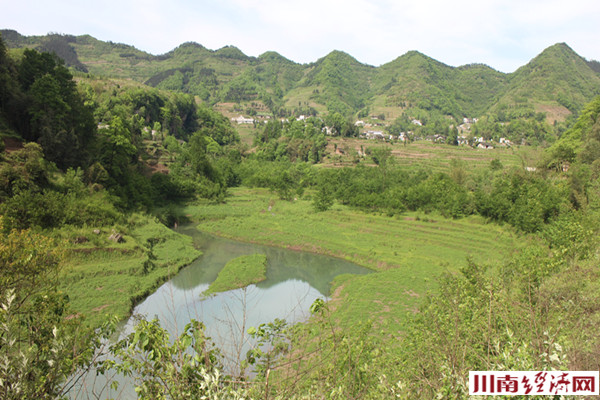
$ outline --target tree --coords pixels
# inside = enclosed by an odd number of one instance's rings
[[[270,189],[277,193],[282,200],[293,200],[293,190],[297,184],[293,179],[288,169],[285,169],[278,174],[272,181]]]
[[[318,186],[317,191],[313,200],[313,208],[318,212],[326,211],[333,205],[334,199],[333,195],[333,191],[327,183],[323,183]]]
[[[26,96],[24,121],[18,122],[19,130],[25,139],[40,143],[48,160],[56,163],[59,168],[65,169],[70,167],[87,165],[88,157],[88,146],[96,132],[96,126],[89,108],[85,106],[82,96],[77,92],[76,85],[70,72],[54,57],[46,53],[39,53],[33,50],[26,50],[18,69],[20,84]]]
[[[13,230],[7,233],[0,228],[0,398],[8,400],[25,398],[50,399],[65,396],[83,368],[93,361],[100,338],[82,326],[80,318],[69,315],[67,297],[57,289],[59,264],[62,254],[62,247],[52,239],[26,230]],[[0,227],[4,223],[0,216]]]
[[[133,144],[131,132],[129,125],[119,116],[114,116],[110,122],[109,127],[100,130],[101,147],[99,156],[102,164],[117,183],[122,184],[126,183],[126,177],[128,174],[128,169],[137,150]]]
[[[391,148],[387,147],[377,147],[370,150],[372,161],[377,165],[378,165],[379,169],[382,173],[383,177],[382,185],[383,184],[382,190],[386,190],[386,185],[388,169],[388,164],[393,160],[391,157],[392,155]]]
[[[102,372],[113,369],[128,376],[134,377],[136,394],[140,400],[171,399],[223,399],[240,400],[246,397],[244,390],[236,388],[219,372],[218,352],[212,345],[209,338],[205,336],[203,323],[193,320],[187,324],[182,334],[172,339],[166,330],[160,326],[157,320],[149,321],[143,320],[135,327],[135,331],[115,345],[112,352],[115,358],[104,362]]]
[[[449,129],[446,143],[448,144],[456,146],[458,145],[458,130],[454,127],[453,127],[449,128]]]

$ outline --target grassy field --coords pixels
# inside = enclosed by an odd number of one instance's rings
[[[248,286],[248,285],[260,282],[266,279],[266,269],[267,257],[263,254],[252,254],[238,257],[228,262],[219,273],[215,281],[211,283],[209,287],[204,293],[204,295],[210,295],[215,293],[227,291]]]
[[[163,282],[198,257],[201,253],[193,247],[191,238],[174,232],[150,217],[137,216],[125,226],[99,229],[101,233],[94,233],[94,228],[83,228],[77,231],[60,231],[54,233],[71,243],[65,264],[62,270],[61,289],[69,296],[72,311],[86,316],[86,322],[95,327],[106,319],[106,315],[116,315],[121,318],[126,318],[137,301],[148,295]],[[125,242],[117,243],[107,238],[114,232],[121,233]]]
[[[427,291],[435,290],[436,278],[445,272],[456,272],[467,263],[469,257],[475,262],[493,265],[505,259],[526,241],[510,229],[487,223],[483,219],[475,216],[458,220],[446,219],[440,216],[410,213],[395,217],[367,214],[339,205],[323,213],[315,213],[308,199],[291,202],[278,200],[268,190],[239,188],[233,190],[226,204],[199,204],[188,206],[185,211],[199,223],[199,229],[221,236],[246,241],[324,254],[346,259],[378,272],[364,276],[343,276],[337,279],[332,305],[342,323],[353,324],[358,319],[370,317],[392,332],[398,332],[407,313],[413,312]]]

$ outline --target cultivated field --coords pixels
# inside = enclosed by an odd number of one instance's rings
[[[424,141],[418,141],[405,145],[400,142],[392,144],[372,140],[351,138],[333,138],[329,140],[327,149],[330,156],[324,161],[326,166],[352,165],[356,153],[368,152],[368,148],[386,147],[390,148],[396,164],[411,169],[424,169],[435,172],[447,172],[451,169],[453,161],[462,163],[467,171],[489,167],[491,160],[498,159],[504,167],[535,167],[541,155],[541,149],[527,146],[522,146],[509,148],[499,147],[492,149],[482,149],[465,146],[454,146]],[[368,157],[360,162],[369,162]],[[336,148],[340,154],[336,155]]]

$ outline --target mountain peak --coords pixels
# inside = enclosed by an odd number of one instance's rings
[[[295,64],[294,62],[286,58],[277,52],[275,51],[268,51],[258,56],[260,57],[257,58],[261,61],[270,62],[280,62],[290,64]]]
[[[246,55],[238,48],[232,45],[227,45],[215,51],[215,55],[216,55],[222,58],[234,59],[246,61],[251,58]]]
[[[583,61],[583,58],[579,55],[569,46],[565,43],[557,43],[545,49],[537,56],[531,60],[529,64],[537,64],[541,62],[546,62],[549,60],[560,60],[564,62],[571,60],[579,60]]]
[[[339,50],[333,50],[330,52],[325,56],[320,59],[342,58],[355,60],[354,59],[354,58],[347,53],[343,51]]]
[[[200,49],[204,50],[205,48],[205,47],[198,43],[193,41],[188,41],[190,42],[185,42],[181,44],[178,48],[185,49],[183,48]]]

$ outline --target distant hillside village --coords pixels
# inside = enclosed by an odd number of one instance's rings
[[[478,122],[478,118],[463,118],[463,123],[454,129],[458,134],[451,141],[448,135],[438,134],[426,135],[424,136],[412,130],[403,131],[398,134],[393,134],[388,131],[387,126],[375,116],[371,119],[378,122],[366,122],[363,120],[355,120],[354,125],[359,129],[358,137],[367,140],[375,140],[387,142],[407,142],[423,140],[438,143],[442,143],[453,144],[459,146],[469,146],[482,149],[492,149],[496,147],[510,147],[514,145],[512,141],[504,137],[500,137],[496,142],[491,138],[486,139],[482,136],[476,136],[471,133],[472,127]],[[272,118],[270,115],[261,115],[254,118],[240,115],[231,119],[232,123],[240,125],[245,124],[253,125],[257,126],[266,122]],[[325,126],[322,132],[328,136],[336,136],[337,132],[332,127]],[[411,119],[411,123],[416,128],[425,126],[423,122],[417,119]],[[295,121],[306,121],[311,116],[299,115]],[[288,118],[280,118],[281,123],[289,122]],[[449,125],[447,129],[451,130],[455,128],[454,125]]]

